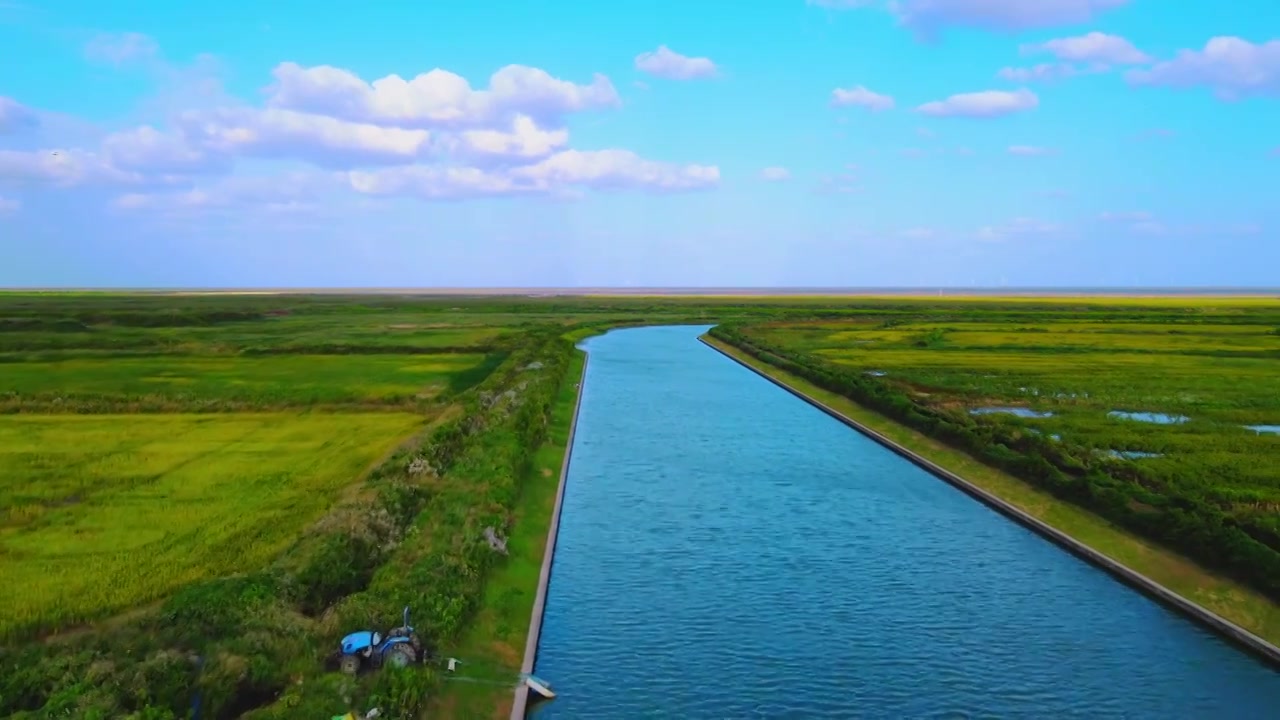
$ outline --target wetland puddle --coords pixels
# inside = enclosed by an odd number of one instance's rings
[[[1137,459],[1163,457],[1163,454],[1141,451],[1132,451],[1108,450],[1103,453],[1110,458],[1117,459],[1132,460]]]
[[[1004,414],[1009,414],[1025,418],[1044,418],[1051,417],[1054,413],[1046,411],[1037,411],[1026,408],[1018,407],[983,407],[972,409],[968,412],[973,415]]]
[[[1131,420],[1142,422],[1160,424],[1179,424],[1187,422],[1190,418],[1180,415],[1174,415],[1162,413],[1145,412],[1111,411],[1108,416],[1116,418]]]

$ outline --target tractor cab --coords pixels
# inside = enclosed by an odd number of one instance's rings
[[[369,656],[373,650],[381,641],[380,633],[367,631],[362,631],[349,634],[341,640],[342,652],[345,654]]]

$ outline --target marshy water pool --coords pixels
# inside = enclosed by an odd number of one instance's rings
[[[1280,705],[1280,674],[976,501],[697,341],[706,326],[617,330],[583,343],[590,353],[535,673],[552,684],[559,697],[531,713],[540,718],[646,718],[1055,717],[1274,718]]]
[[[1054,413],[1047,411],[1036,411],[1028,408],[1016,407],[984,407],[972,409],[969,412],[974,415],[1003,414],[1008,414],[1025,418],[1044,418],[1051,417]]]
[[[1107,414],[1115,418],[1149,423],[1162,424],[1179,424],[1187,422],[1190,419],[1181,415],[1173,415],[1164,413],[1146,412],[1112,411]]]

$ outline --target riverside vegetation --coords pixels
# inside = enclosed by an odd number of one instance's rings
[[[390,718],[502,716],[519,663],[581,362],[573,341],[608,328],[631,324],[722,323],[712,335],[975,455],[1275,596],[1278,471],[1278,437],[1240,428],[1278,423],[1280,309],[1274,301],[1107,299],[1088,300],[739,297],[435,297],[283,295],[0,294],[0,583],[15,590],[0,601],[0,714],[17,717],[184,718],[198,697],[204,718],[324,717],[376,704]],[[350,629],[386,627],[406,604],[427,644],[472,660],[492,686],[445,683],[433,668],[386,669],[355,680],[324,671],[321,660]],[[1168,412],[1191,418],[1180,425],[1147,425],[1106,417],[1109,410]],[[1016,403],[1055,412],[1045,419],[970,415],[968,409]],[[494,554],[482,536],[489,525],[510,537],[510,557]],[[1161,458],[1111,459],[1103,450],[1149,451]]]

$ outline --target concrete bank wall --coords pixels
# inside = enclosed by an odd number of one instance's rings
[[[584,359],[582,371],[578,384],[573,412],[551,517],[541,570],[535,597],[521,670],[522,676],[532,673],[535,665],[545,607],[546,597],[551,573],[567,475],[570,463],[587,370],[589,356]],[[510,720],[525,720],[530,691],[522,682],[515,688],[515,696]]]
[[[852,419],[835,409],[787,384],[762,372],[748,363],[703,338],[698,338],[707,346],[847,425],[996,510],[1167,606],[1208,627],[1280,670],[1280,648],[1256,635],[1073,538],[959,476],[906,448],[878,432]]]

